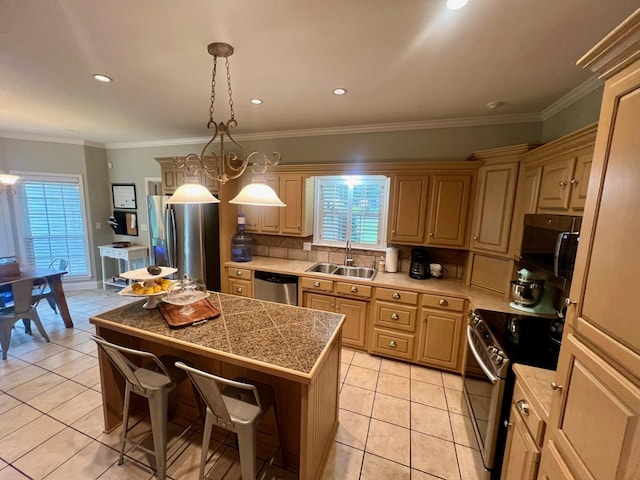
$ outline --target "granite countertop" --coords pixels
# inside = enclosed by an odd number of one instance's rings
[[[463,280],[449,278],[418,280],[410,278],[407,272],[390,273],[386,272],[378,272],[373,280],[332,275],[305,271],[318,262],[303,261],[254,256],[251,262],[225,262],[227,267],[266,271],[300,276],[330,279],[335,281],[352,282],[360,284],[369,284],[376,287],[386,287],[426,293],[454,296],[469,299],[472,309],[481,309],[522,315],[523,311],[512,308],[502,294],[495,293],[476,287],[466,285]]]
[[[225,356],[234,356],[250,363],[260,363],[264,371],[265,364],[308,378],[322,353],[332,340],[343,321],[344,315],[213,292],[207,300],[221,312],[220,316],[206,322],[182,328],[169,328],[159,309],[147,310],[142,307],[144,300],[96,315],[90,321],[96,324],[109,323],[121,327],[137,329],[156,337],[165,337],[171,340],[191,344]]]
[[[556,371],[519,364],[514,364],[513,369],[519,382],[523,385],[523,389],[527,394],[532,396],[528,401],[536,403],[536,411],[541,410],[543,420],[547,423],[551,406],[553,391],[550,386],[551,382],[555,380]]]

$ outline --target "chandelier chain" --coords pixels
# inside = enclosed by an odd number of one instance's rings
[[[213,63],[212,79],[211,96],[210,111],[208,129],[213,122],[215,98],[216,72],[217,68],[217,56],[214,56]]]
[[[225,63],[227,74],[228,92],[229,96],[229,100],[231,119],[235,121],[235,116],[234,112],[232,95],[231,80],[229,62],[228,57],[225,58]]]

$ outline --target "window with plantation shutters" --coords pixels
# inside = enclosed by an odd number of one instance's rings
[[[80,176],[62,175],[21,175],[20,181],[16,185],[16,208],[17,230],[20,246],[20,257],[25,264],[47,269],[53,260],[62,258],[68,261],[68,276],[90,276],[87,235],[85,220],[83,190]]]
[[[316,177],[316,189],[314,240],[314,244],[345,247],[347,240],[351,240],[353,248],[372,249],[381,249],[386,247],[386,226],[389,185],[389,179],[383,176],[333,176],[329,177]]]

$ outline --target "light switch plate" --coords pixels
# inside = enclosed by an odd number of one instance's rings
[[[303,250],[308,251],[312,250],[311,249],[311,242],[303,242]]]

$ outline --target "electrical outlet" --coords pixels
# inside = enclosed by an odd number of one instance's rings
[[[101,230],[102,228],[102,223],[100,222],[96,222],[96,225],[95,223],[96,230]]]
[[[311,242],[303,242],[303,250],[308,251],[312,250],[311,249]]]
[[[145,224],[140,224],[140,229],[142,232],[146,232],[147,230],[147,225]]]

